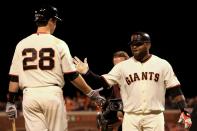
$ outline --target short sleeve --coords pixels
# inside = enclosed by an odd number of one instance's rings
[[[118,64],[114,66],[108,74],[104,74],[102,75],[108,83],[111,87],[112,86],[119,83],[121,78],[121,74],[119,66],[119,64]]]
[[[72,55],[71,57],[70,51],[67,44],[65,42],[62,46],[63,49],[62,50],[61,56],[62,66],[63,72],[66,73],[75,72],[76,70],[75,66],[73,62]]]
[[[165,65],[164,74],[164,83],[166,87],[166,88],[170,88],[175,86],[180,85],[180,83],[175,74],[172,67],[169,63],[169,62],[166,61]]]
[[[12,62],[10,68],[9,74],[11,75],[15,75],[18,76],[20,71],[19,72],[20,67],[21,63],[20,65],[19,52],[17,47],[16,47],[13,57]]]

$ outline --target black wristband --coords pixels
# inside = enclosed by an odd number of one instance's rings
[[[13,103],[14,103],[17,96],[17,92],[9,92],[8,95],[8,102]]]
[[[75,79],[79,76],[79,73],[77,72],[73,72],[65,74],[64,73],[64,78],[68,79],[69,81],[73,81]]]
[[[184,110],[187,106],[186,107],[186,103],[183,99],[182,101],[177,102],[177,104],[179,108],[181,111],[182,112],[186,111]]]
[[[93,72],[89,69],[85,74],[81,74],[85,76],[86,76],[90,74],[91,73]]]

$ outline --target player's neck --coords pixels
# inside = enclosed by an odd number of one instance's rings
[[[51,33],[49,28],[45,27],[38,27],[37,32],[37,33],[41,33],[50,34]]]
[[[143,63],[149,60],[149,59],[152,55],[151,54],[147,54],[141,61],[141,63]]]

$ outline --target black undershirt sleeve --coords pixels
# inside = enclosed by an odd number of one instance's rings
[[[9,75],[10,79],[10,81],[15,82],[19,82],[19,77],[16,75]]]
[[[68,79],[69,81],[73,81],[75,79],[79,76],[79,73],[77,72],[73,72],[65,74],[64,73],[64,78]]]
[[[83,75],[88,83],[94,87],[96,89],[100,88],[101,87],[105,88],[105,89],[109,88],[109,85],[103,77],[94,73],[90,70],[88,70],[88,72],[84,75]]]
[[[180,87],[181,86],[175,86],[177,87],[173,87],[168,89],[169,95],[173,97],[173,98],[179,95],[183,95],[183,93]]]
[[[178,96],[184,95],[183,94],[183,93],[180,87],[181,86],[178,86],[168,89],[169,95],[172,96],[173,99]],[[186,102],[183,98],[183,100],[176,101],[178,108],[182,111],[184,111],[184,108],[188,107],[187,106]]]

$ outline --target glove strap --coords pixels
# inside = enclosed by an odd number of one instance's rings
[[[8,102],[13,103],[14,103],[17,96],[17,93],[15,92],[8,92],[8,99],[7,97],[8,101]]]

